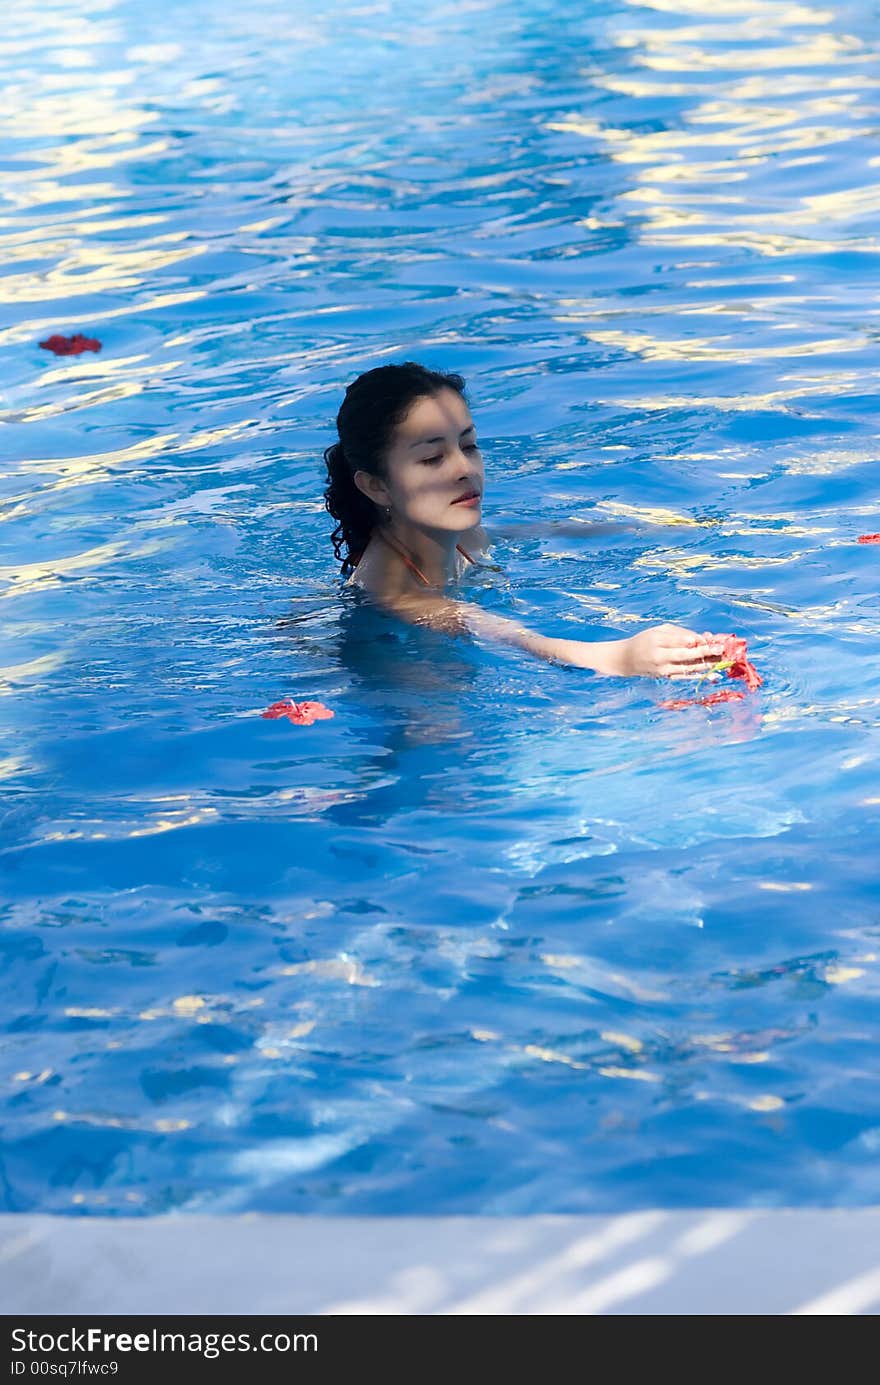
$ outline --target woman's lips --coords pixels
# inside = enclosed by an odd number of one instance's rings
[[[465,505],[473,507],[480,504],[481,497],[478,495],[474,495],[465,498],[461,498],[451,503]]]

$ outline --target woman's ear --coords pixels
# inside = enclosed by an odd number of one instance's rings
[[[353,476],[354,481],[359,490],[370,500],[378,506],[387,506],[389,502],[387,490],[381,478],[363,470],[356,470]]]

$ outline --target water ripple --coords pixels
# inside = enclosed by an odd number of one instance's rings
[[[277,0],[250,11],[182,0],[174,24],[131,0],[16,0],[0,49],[0,357],[0,489],[4,731],[0,744],[4,1033],[0,1052],[6,1209],[143,1214],[183,1207],[347,1212],[570,1212],[652,1205],[876,1202],[877,919],[878,549],[856,539],[880,528],[877,392],[878,20],[862,6],[759,0],[658,0],[562,10],[549,0],[366,4],[335,0],[294,16]],[[339,590],[322,496],[321,459],[345,385],[363,368],[409,357],[465,373],[486,446],[488,527],[501,571],[468,577],[467,598],[558,636],[620,638],[663,619],[745,635],[766,682],[746,703],[668,711],[660,684],[608,680],[395,624]],[[309,728],[259,717],[285,696],[323,700],[336,715]],[[38,342],[75,331],[100,339],[101,352],[56,360]]]

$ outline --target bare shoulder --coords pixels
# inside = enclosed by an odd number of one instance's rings
[[[388,561],[384,546],[373,541],[371,536],[355,567],[347,580],[346,585],[355,585],[371,592],[379,592],[388,582]]]

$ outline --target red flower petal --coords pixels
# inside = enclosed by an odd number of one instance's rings
[[[81,334],[66,337],[58,334],[54,334],[46,340],[39,343],[40,347],[51,351],[57,355],[64,355],[79,354],[84,351],[89,350],[97,352],[101,350],[101,343],[96,339],[88,338]]]
[[[750,691],[756,691],[763,683],[763,679],[754,666],[747,658],[739,658],[727,671],[727,676],[731,678],[741,678],[745,680],[747,687]]]
[[[289,699],[275,702],[260,715],[265,719],[276,719],[287,715],[295,705]]]
[[[335,713],[318,701],[305,701],[298,704],[300,710],[307,712],[313,719],[326,719],[334,717]]]
[[[260,715],[264,718],[275,719],[286,716],[293,724],[304,725],[312,725],[316,719],[324,719],[331,718],[336,714],[320,702],[312,701],[297,702],[291,699],[285,699],[274,703]]]
[[[866,534],[859,536],[857,542],[861,544],[880,544],[880,533],[875,533],[873,534]]]
[[[730,662],[730,666],[725,671],[728,678],[744,679],[749,691],[754,691],[763,685],[763,679],[747,656],[747,643],[744,639],[735,635],[715,635],[707,631],[701,638],[706,642],[724,641],[721,661]]]

